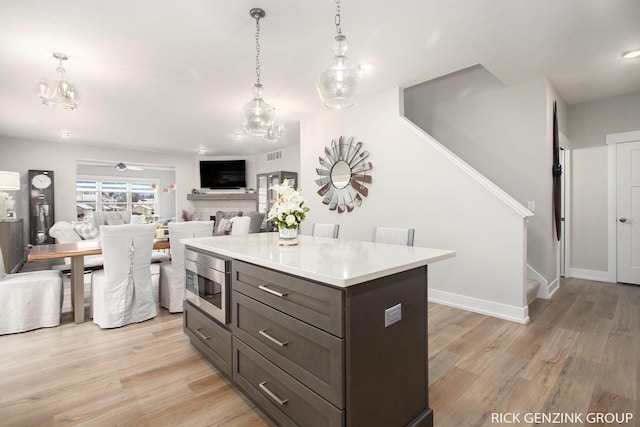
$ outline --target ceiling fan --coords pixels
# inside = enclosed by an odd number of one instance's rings
[[[129,170],[136,171],[140,171],[144,170],[144,169],[138,166],[127,165],[123,162],[119,162],[113,165],[98,165],[96,166],[103,167],[115,167],[116,170],[121,171]]]

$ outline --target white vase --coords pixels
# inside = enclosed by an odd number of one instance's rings
[[[280,227],[278,228],[279,236],[278,244],[285,246],[298,245],[298,228],[297,226],[294,228],[288,228]]]

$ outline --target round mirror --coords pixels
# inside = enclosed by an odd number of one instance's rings
[[[353,137],[342,137],[332,140],[331,145],[324,148],[324,157],[319,157],[320,168],[315,169],[319,176],[316,182],[321,188],[316,192],[323,198],[322,203],[328,205],[329,210],[337,210],[338,213],[351,212],[356,206],[360,206],[362,202],[362,197],[368,197],[368,185],[373,181],[369,172],[372,168],[372,164],[368,161],[369,152],[362,149],[363,142],[356,142]]]
[[[338,189],[342,189],[346,187],[349,183],[351,179],[351,169],[346,161],[340,160],[334,164],[331,170],[330,176],[332,184]]]

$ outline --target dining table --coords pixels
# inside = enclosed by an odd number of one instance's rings
[[[71,261],[70,271],[71,295],[74,323],[83,323],[85,320],[84,295],[84,257],[88,255],[97,255],[102,254],[101,242],[98,238],[97,240],[91,240],[57,244],[33,245],[30,250],[28,257],[28,262],[60,259],[69,257]],[[154,239],[153,250],[163,250],[170,249],[170,243],[168,238]]]

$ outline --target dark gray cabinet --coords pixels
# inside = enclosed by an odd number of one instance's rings
[[[232,260],[232,324],[223,326],[185,302],[185,329],[194,345],[240,389],[281,426],[433,426],[433,414],[428,405],[427,290],[427,266],[420,267],[344,288],[339,288],[237,260]],[[210,341],[211,327],[224,337],[222,349],[212,350]],[[389,310],[400,305],[401,320],[387,323]]]
[[[184,332],[190,338],[191,344],[195,347],[212,363],[222,372],[231,378],[232,375],[232,356],[231,349],[232,337],[231,332],[212,319],[189,302],[184,300]]]

